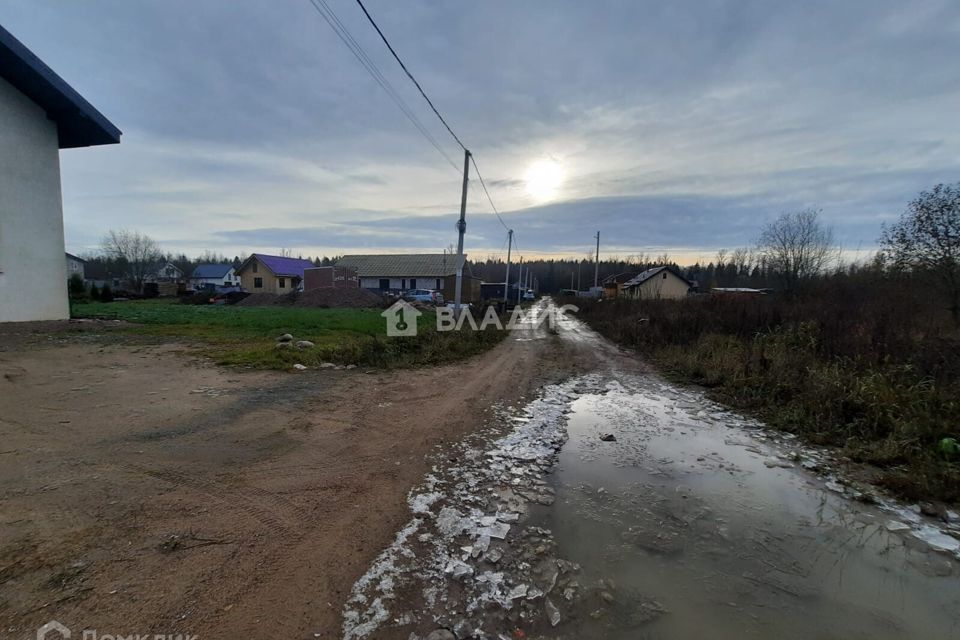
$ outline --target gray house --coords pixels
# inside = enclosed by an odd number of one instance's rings
[[[357,255],[346,255],[336,262],[336,266],[354,268],[359,279],[359,287],[383,292],[390,291],[405,291],[415,289],[443,290],[444,278],[455,275],[457,256],[450,254],[359,254]]]

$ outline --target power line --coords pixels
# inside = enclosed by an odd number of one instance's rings
[[[329,6],[325,0],[309,0],[331,25],[344,42],[391,96],[404,112],[446,159],[459,172],[460,170],[413,114],[409,112],[409,108],[369,58]],[[392,55],[436,116],[462,150],[467,151],[466,147],[426,93],[418,81],[400,57],[361,0],[355,0],[364,14]],[[470,159],[486,197],[496,217],[505,230],[510,230],[499,212],[482,177],[474,156],[470,153]],[[321,2],[355,47],[345,38],[316,3]],[[359,55],[354,47],[360,51]]]
[[[509,228],[500,215],[489,193],[475,160],[471,153],[471,160],[477,175],[479,181],[495,215],[505,230],[509,231]]]
[[[393,48],[383,33],[366,8],[361,0],[356,0],[368,20],[375,29],[393,56],[409,78],[415,85],[422,96],[429,105],[435,114],[445,126],[447,130],[465,152],[467,148],[456,135],[430,99],[426,94],[419,83],[409,70]]]
[[[420,84],[392,46],[361,0],[356,0],[367,19],[376,31],[394,58],[417,89],[437,117],[460,147],[466,152],[467,148],[441,114]],[[510,230],[500,215],[484,182],[473,154],[471,154],[470,158],[486,196],[494,212],[504,229]]]
[[[415,127],[458,173],[462,171],[443,149],[435,138],[417,117],[409,106],[381,72],[356,39],[352,35],[325,0],[310,0],[311,5],[319,13],[365,69],[386,92]]]

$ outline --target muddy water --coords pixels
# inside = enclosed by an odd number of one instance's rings
[[[530,326],[513,335],[515,340],[550,339],[584,357],[593,371],[545,388],[525,406],[498,408],[488,430],[439,451],[430,474],[407,497],[412,517],[356,584],[344,609],[343,638],[426,638],[436,632],[460,638],[871,638],[960,638],[960,524],[942,523],[875,495],[871,504],[853,499],[866,488],[822,478],[803,466],[830,473],[830,455],[801,447],[796,441],[720,408],[694,390],[679,389],[650,374],[571,316],[553,333]]]
[[[652,376],[606,375],[597,392],[584,394],[572,402],[567,427],[569,438],[550,477],[556,493],[556,504],[533,512],[534,522],[553,531],[560,555],[582,565],[582,584],[601,584],[607,601],[591,615],[566,616],[556,631],[582,638],[960,638],[960,582],[957,559],[933,550],[895,528],[888,513],[833,493],[815,475],[790,464],[791,447],[772,443],[751,424],[708,403],[694,391],[682,391]],[[601,441],[602,434],[612,434],[617,441]],[[639,610],[633,602],[654,602]]]

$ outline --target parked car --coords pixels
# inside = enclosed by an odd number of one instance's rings
[[[440,305],[445,301],[442,295],[439,291],[424,289],[414,289],[406,292],[403,296],[404,299],[411,301],[415,301]]]

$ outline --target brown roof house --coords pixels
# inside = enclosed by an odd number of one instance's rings
[[[623,285],[628,281],[635,277],[636,272],[624,272],[609,276],[603,279],[602,283],[603,293],[603,298],[608,299],[615,298],[621,295],[623,291]]]

